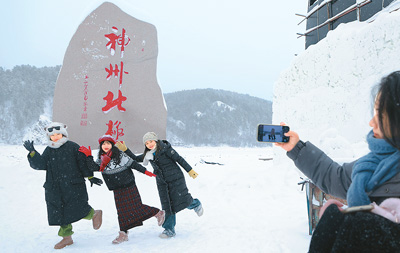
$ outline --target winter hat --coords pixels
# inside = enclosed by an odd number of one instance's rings
[[[114,145],[115,145],[116,141],[115,140],[112,136],[108,135],[104,135],[98,139],[99,144],[100,144],[105,141],[108,141]]]
[[[146,142],[152,140],[157,141],[158,139],[157,135],[155,134],[157,133],[151,132],[147,132],[143,137],[143,144],[146,144]]]
[[[66,132],[67,127],[65,124],[57,122],[53,122],[43,129],[47,132],[46,133],[50,140],[50,136],[51,136],[58,133],[64,135],[62,136],[68,137],[68,135],[67,130]]]

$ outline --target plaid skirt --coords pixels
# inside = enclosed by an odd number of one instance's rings
[[[132,228],[143,225],[143,221],[148,219],[156,215],[160,211],[158,208],[152,207],[142,204],[142,200],[135,184],[134,185],[126,188],[114,190],[114,197],[118,215],[118,219],[120,228],[120,231],[126,231]]]

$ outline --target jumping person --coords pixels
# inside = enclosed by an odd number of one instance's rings
[[[93,209],[88,203],[88,195],[84,178],[88,177],[92,185],[102,185],[102,180],[93,177],[93,172],[89,170],[86,164],[85,157],[79,150],[79,145],[69,140],[65,124],[53,122],[45,128],[48,139],[48,145],[42,155],[36,151],[32,141],[24,141],[24,147],[29,151],[28,158],[31,167],[36,170],[46,170],[46,180],[44,185],[45,191],[45,198],[47,206],[48,222],[50,226],[58,225],[60,228],[58,233],[63,239],[53,247],[56,249],[60,249],[66,246],[73,244],[72,236],[73,232],[71,223],[78,221],[82,219],[92,220],[94,230],[99,229],[102,223],[102,211]]]
[[[166,212],[166,216],[164,224],[162,225],[165,230],[160,234],[160,238],[170,238],[175,236],[176,214],[180,211],[187,208],[192,209],[200,216],[203,214],[203,208],[201,202],[197,199],[193,199],[187,188],[184,176],[178,164],[181,165],[194,180],[198,175],[186,161],[174,150],[169,142],[165,140],[158,140],[157,135],[153,132],[149,132],[144,135],[143,140],[145,147],[144,153],[138,156],[134,155],[126,146],[124,142],[118,142],[117,146],[132,158],[146,165],[150,162],[154,170],[155,175],[157,175],[156,179],[159,195],[163,210]]]
[[[116,142],[111,135],[103,135],[98,141],[100,146],[97,161],[94,162],[90,149],[82,146],[79,150],[87,156],[87,161],[89,168],[93,171],[101,171],[104,180],[109,190],[113,191],[120,229],[119,234],[116,239],[111,242],[117,244],[128,241],[128,230],[135,227],[143,225],[143,221],[156,216],[159,227],[163,224],[165,217],[165,212],[157,208],[148,206],[143,204],[137,187],[135,182],[135,178],[132,169],[134,169],[151,177],[157,176],[148,171],[142,166],[115,147]]]

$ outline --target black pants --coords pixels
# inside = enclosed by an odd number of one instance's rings
[[[312,236],[309,251],[310,253],[337,252],[400,252],[400,225],[378,215],[368,212],[357,212],[346,214],[341,213],[336,205],[330,205],[325,211]]]

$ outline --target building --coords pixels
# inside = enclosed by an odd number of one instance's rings
[[[308,0],[308,13],[305,15],[299,15],[305,17],[301,22],[306,21],[306,31],[302,34],[297,34],[300,36],[305,36],[305,48],[307,48],[311,45],[318,43],[321,39],[325,38],[328,32],[335,29],[340,24],[357,20],[361,21],[365,21],[372,17],[375,14],[380,11],[395,0]]]

